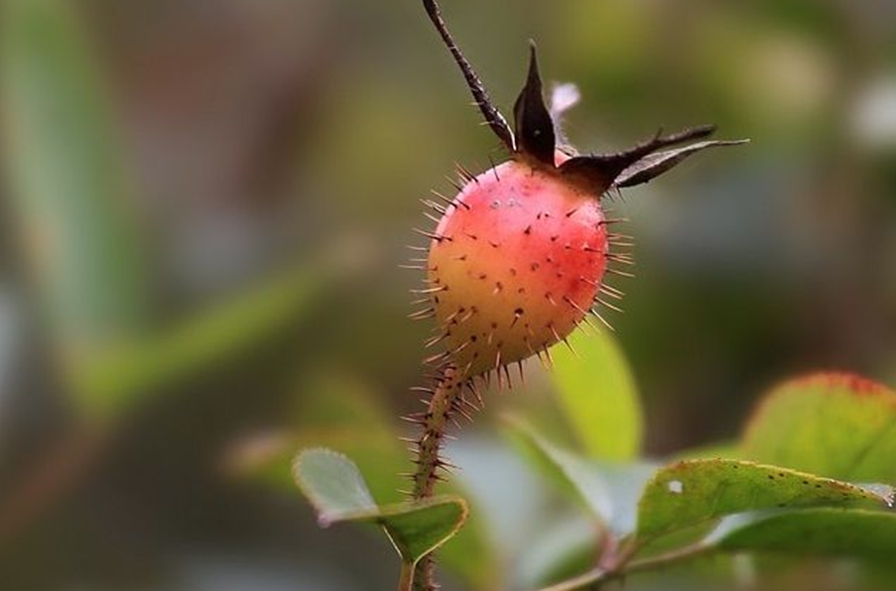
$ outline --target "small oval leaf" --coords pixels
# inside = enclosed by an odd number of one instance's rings
[[[340,453],[324,448],[316,448],[303,451],[296,457],[293,468],[294,477],[299,487],[311,502],[318,514],[319,523],[324,527],[336,522],[360,518],[369,518],[377,515],[378,509],[362,476],[353,462]]]

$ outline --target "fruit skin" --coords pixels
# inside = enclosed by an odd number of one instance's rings
[[[517,158],[504,163],[468,181],[438,223],[431,242],[427,265],[427,283],[440,332],[430,343],[444,342],[451,361],[465,377],[474,377],[525,359],[566,338],[585,317],[597,296],[606,267],[608,247],[607,222],[598,197],[583,183],[577,183],[559,173],[557,168],[526,158]],[[555,159],[558,166],[569,157],[558,151]]]

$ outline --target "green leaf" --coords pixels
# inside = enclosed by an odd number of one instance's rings
[[[623,464],[588,459],[561,448],[544,439],[520,419],[507,418],[505,422],[508,428],[508,433],[526,457],[531,461],[555,484],[564,492],[573,493],[598,520],[617,535],[627,535],[635,529],[638,497],[646,483],[656,470],[657,466],[646,462]]]
[[[0,121],[5,169],[9,174],[13,221],[36,280],[64,358],[75,365],[98,348],[111,347],[145,328],[149,312],[146,267],[139,237],[137,217],[112,116],[109,97],[73,2],[66,0],[8,0],[0,4]]]
[[[588,454],[601,459],[624,461],[638,457],[642,441],[643,421],[636,385],[628,364],[617,343],[606,331],[591,331],[590,335],[581,329],[570,336],[570,344],[575,353],[568,349],[556,347],[551,351],[555,362],[555,370],[552,375],[558,390],[560,403],[579,440]]]
[[[662,535],[732,514],[761,509],[824,506],[849,506],[859,503],[891,506],[893,502],[893,490],[888,487],[872,489],[779,467],[735,460],[712,459],[677,462],[658,471],[645,488],[639,504],[637,534],[644,544]]]
[[[468,511],[464,500],[455,496],[441,496],[418,502],[405,502],[377,507],[364,480],[354,463],[343,455],[327,449],[318,448],[303,451],[296,458],[293,471],[296,482],[314,506],[322,526],[340,522],[359,522],[374,523],[383,527],[405,565],[414,565],[422,557],[436,549],[457,533],[466,519]]]
[[[892,561],[896,540],[896,514],[877,511],[854,509],[817,508],[755,516],[746,524],[729,531],[715,541],[719,548],[730,551],[765,551],[782,553],[838,555]]]
[[[380,516],[376,519],[384,528],[404,562],[414,564],[422,557],[438,548],[458,532],[467,518],[468,510],[464,500],[454,496],[440,496],[418,502],[406,502],[382,507]]]
[[[752,459],[786,466],[844,480],[896,482],[896,399],[896,393],[891,389],[855,375],[838,373],[821,373],[786,382],[773,390],[758,407],[748,425],[742,441],[743,454]]]

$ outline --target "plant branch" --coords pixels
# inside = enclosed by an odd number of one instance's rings
[[[595,590],[605,583],[625,576],[634,573],[652,570],[692,560],[715,550],[714,546],[703,543],[699,543],[655,556],[633,561],[625,565],[620,565],[615,568],[597,568],[572,578],[538,590],[539,591],[572,591]]]

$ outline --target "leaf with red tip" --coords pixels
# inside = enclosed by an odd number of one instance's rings
[[[896,392],[882,385],[856,375],[844,373],[819,373],[786,382],[775,388],[762,402],[748,424],[742,443],[742,450],[745,456],[759,461],[775,463],[832,477],[864,482],[896,482]]]
[[[542,93],[542,83],[538,68],[535,42],[530,42],[530,65],[526,83],[516,101],[514,108],[517,147],[518,151],[531,155],[540,161],[551,166],[554,165],[555,138],[553,121],[544,101]]]
[[[676,166],[691,155],[711,147],[732,146],[748,143],[750,140],[739,140],[729,141],[716,140],[712,141],[705,141],[674,149],[649,154],[622,170],[618,175],[613,183],[614,187],[628,187],[646,183]]]

